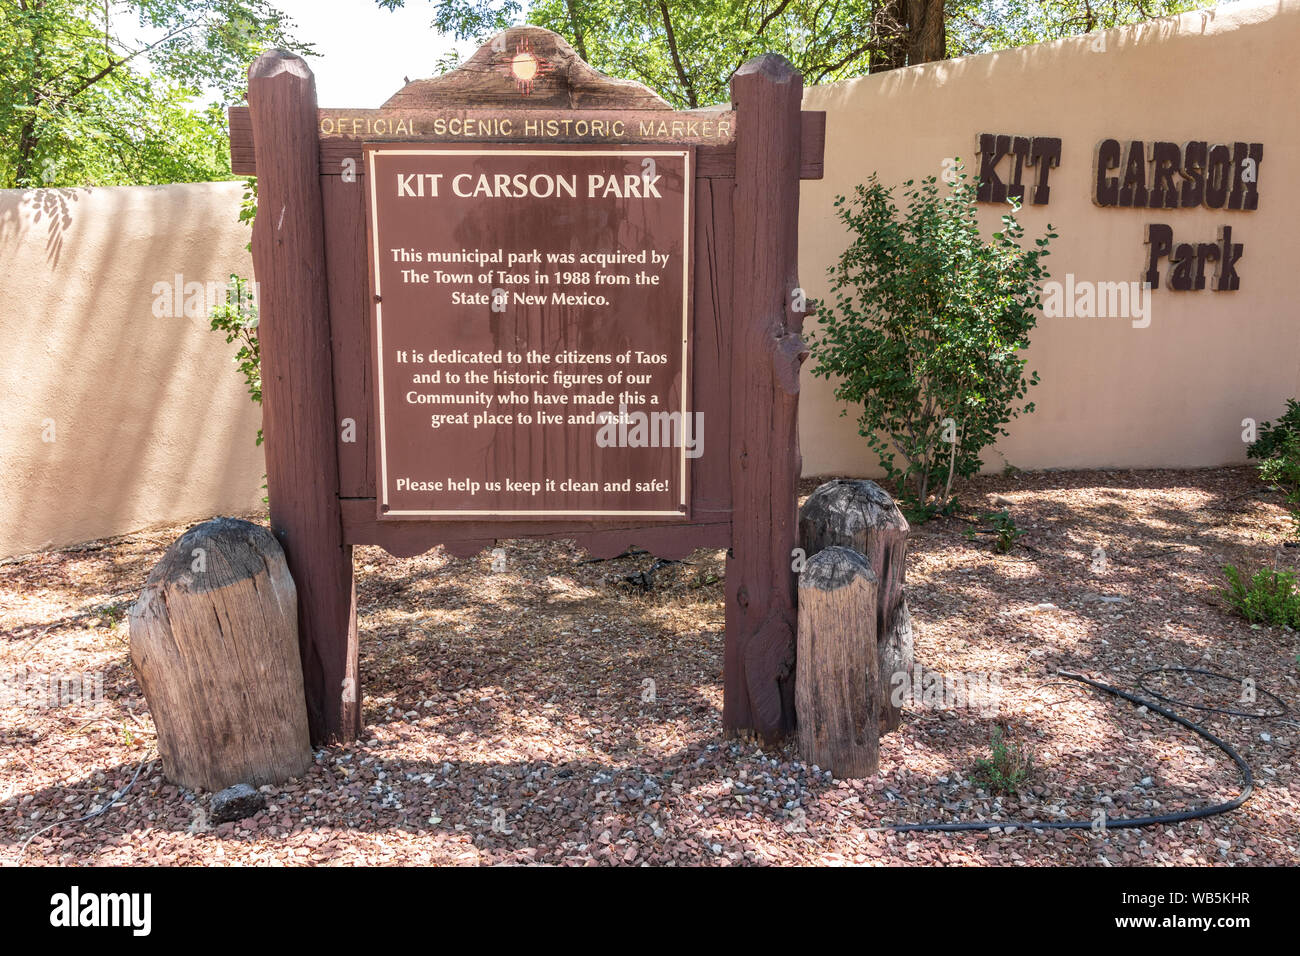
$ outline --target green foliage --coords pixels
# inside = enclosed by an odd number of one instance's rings
[[[251,398],[256,404],[261,405],[262,396],[260,360],[260,342],[257,332],[259,317],[256,284],[251,280],[231,274],[226,302],[217,303],[210,316],[212,330],[225,334],[226,343],[239,342],[235,361],[243,377]],[[251,228],[257,212],[258,184],[256,178],[250,177],[245,182],[238,220]],[[255,443],[260,446],[264,441],[263,428],[258,428]],[[251,240],[245,247],[251,250]],[[264,496],[264,504],[270,499]]]
[[[247,280],[232,274],[230,278],[229,293],[225,301],[215,305],[210,317],[211,328],[224,334],[227,343],[239,342],[235,362],[244,378],[246,386],[253,401],[260,405],[262,400],[262,383],[260,365],[260,343],[257,335],[258,311],[254,286]],[[256,438],[256,445],[262,445],[264,432],[259,427]]]
[[[945,502],[933,498],[922,502],[911,490],[904,487],[900,491],[897,503],[906,520],[913,525],[923,524],[936,517],[942,516],[947,517],[957,512],[959,505],[956,497],[949,497]]]
[[[679,108],[728,102],[730,75],[749,58],[768,51],[782,54],[803,73],[808,85],[857,76],[892,65],[916,61],[907,0],[549,0],[428,0],[435,29],[478,42],[507,27],[524,22],[546,27],[564,36],[587,62],[610,75],[642,82]],[[945,0],[945,36],[930,59],[989,51],[1111,27],[1196,7],[1197,0],[1065,0]],[[375,0],[381,8],[403,7],[408,0]]]
[[[289,35],[292,24],[269,0],[47,0],[38,2],[0,1],[0,184],[0,188],[146,184],[230,178],[225,106],[243,98],[248,63],[271,45],[307,53],[312,49]],[[217,100],[204,107],[195,104],[205,94]]]
[[[878,33],[875,22],[880,4],[874,0],[836,0],[830,3],[801,0],[786,3],[701,0],[660,4],[629,0],[533,0],[527,20],[565,35],[598,70],[640,81],[677,106],[689,108],[730,101],[730,77],[746,61],[767,51],[780,52],[803,74],[808,86],[867,73]]]
[[[1007,744],[1005,729],[997,725],[992,733],[990,758],[977,758],[971,776],[991,793],[1013,795],[1028,778],[1034,769],[1032,758],[1026,749],[1014,744]]]
[[[1262,461],[1276,457],[1288,442],[1300,435],[1300,402],[1294,399],[1288,399],[1285,413],[1275,422],[1264,421],[1259,427],[1256,441],[1247,446],[1247,454],[1249,458]]]
[[[980,516],[981,521],[988,522],[991,526],[990,530],[995,536],[995,548],[998,553],[1008,553],[1026,532],[1017,526],[1014,517],[1006,509],[995,512],[987,513]],[[966,533],[967,538],[973,539],[977,532],[973,529],[968,529]]]
[[[1210,6],[1208,0],[1053,0],[995,0],[947,0],[948,32],[948,55],[954,57],[1003,49],[1103,30]]]
[[[1287,401],[1287,410],[1276,423],[1266,421],[1260,425],[1257,440],[1248,446],[1247,453],[1250,458],[1257,460],[1261,479],[1276,486],[1281,490],[1290,509],[1290,516],[1296,532],[1300,534],[1300,403],[1293,399]]]
[[[829,3],[800,0],[747,2],[743,0],[674,0],[662,3],[639,0],[533,0],[528,5],[512,0],[430,0],[433,26],[458,38],[480,42],[499,30],[524,21],[564,35],[586,62],[609,75],[641,81],[677,107],[688,108],[728,101],[730,76],[744,61],[767,51],[781,52],[803,73],[808,84],[865,74],[875,35],[874,19],[880,4],[875,0],[833,0]],[[405,0],[376,0],[379,6],[390,9],[405,6]]]
[[[1048,275],[1041,264],[1053,231],[1024,248],[1015,208],[1002,217],[1002,229],[985,241],[978,226],[974,187],[961,172],[950,190],[941,190],[934,177],[904,184],[907,209],[899,210],[890,191],[873,176],[849,198],[838,196],[834,207],[850,233],[850,244],[829,272],[835,304],[817,303],[818,329],[809,335],[815,375],[836,381],[835,398],[862,407],[858,428],[911,508],[923,511],[949,507],[953,479],[978,473],[983,450],[1007,432],[1002,426],[1035,406],[1021,402],[1038,376],[1024,377],[1025,361],[1019,354],[1036,324],[1042,282]]]
[[[238,218],[239,222],[251,228],[256,217],[258,205],[258,185],[256,177],[249,177],[245,182]],[[250,242],[246,244],[246,249],[251,251],[251,237]]]
[[[1262,479],[1275,485],[1281,490],[1289,507],[1291,520],[1296,533],[1300,534],[1300,435],[1289,435],[1280,445],[1275,456],[1260,463],[1259,472]]]
[[[1297,581],[1295,573],[1263,567],[1248,579],[1244,573],[1233,565],[1223,568],[1230,586],[1220,592],[1229,606],[1249,622],[1300,628],[1300,594],[1297,590]]]

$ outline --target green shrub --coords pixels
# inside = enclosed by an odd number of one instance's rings
[[[1234,566],[1223,568],[1230,586],[1220,592],[1229,606],[1249,622],[1300,628],[1300,594],[1297,590],[1296,574],[1264,567],[1248,579],[1244,573]]]
[[[809,334],[815,376],[836,380],[835,398],[862,408],[858,427],[897,489],[901,504],[922,520],[944,510],[950,500],[953,478],[975,475],[982,465],[981,452],[1007,431],[1002,426],[1035,406],[1022,402],[1038,375],[1026,378],[1023,351],[1037,320],[1042,281],[1049,275],[1040,264],[1055,233],[1050,230],[1027,249],[1019,245],[1024,232],[1012,211],[1002,217],[1003,228],[985,241],[978,225],[975,186],[961,173],[955,186],[942,192],[934,177],[904,184],[905,210],[875,176],[835,202],[837,216],[850,229],[850,244],[829,272],[835,304],[817,303],[819,328]]]
[[[1286,443],[1300,435],[1300,403],[1293,399],[1288,399],[1286,412],[1275,423],[1266,421],[1260,425],[1256,440],[1247,447],[1248,458],[1262,461],[1276,457]]]
[[[1288,401],[1286,413],[1275,423],[1266,421],[1260,425],[1257,440],[1248,446],[1247,453],[1250,458],[1259,461],[1258,469],[1261,479],[1277,487],[1282,492],[1289,507],[1290,515],[1295,531],[1300,534],[1300,403],[1293,399]]]
[[[973,778],[991,792],[1012,795],[1028,778],[1034,769],[1032,759],[1026,749],[1007,743],[1005,731],[1001,726],[996,726],[993,732],[991,743],[991,757],[987,759],[981,758],[976,760],[972,774]]]

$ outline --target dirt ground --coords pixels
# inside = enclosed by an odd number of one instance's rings
[[[183,529],[167,528],[0,564],[0,673],[12,691],[0,704],[0,862],[11,864],[574,864],[1228,865],[1300,863],[1300,775],[1296,772],[1298,636],[1289,630],[1250,625],[1229,613],[1218,596],[1223,564],[1298,566],[1281,498],[1243,468],[1200,471],[1037,473],[982,478],[961,491],[965,514],[913,528],[907,577],[918,667],[997,689],[977,707],[916,695],[901,729],[882,740],[880,773],[868,780],[838,780],[801,762],[793,745],[770,749],[722,737],[723,553],[705,551],[639,579],[655,562],[648,554],[595,563],[567,543],[503,542],[504,558],[453,559],[441,551],[401,560],[369,547],[357,550],[365,740],[321,750],[306,776],[265,790],[269,807],[252,818],[212,827],[205,793],[184,792],[163,780],[150,713],[129,666],[126,612],[156,560]],[[892,834],[885,824],[937,820],[1095,820],[1176,812],[1234,798],[1242,781],[1222,752],[1162,717],[1055,677],[1056,668],[1074,669],[1132,691],[1141,672],[1162,665],[1203,668],[1233,677],[1226,685],[1173,673],[1148,678],[1148,686],[1171,697],[1232,709],[1268,708],[1268,698],[1241,705],[1243,679],[1280,696],[1291,709],[1283,718],[1251,719],[1174,707],[1237,748],[1255,773],[1255,791],[1243,809],[1207,819],[1135,830]],[[13,697],[14,675],[102,674],[103,703],[51,706]],[[972,773],[998,726],[1034,766],[1015,796],[993,796]],[[1005,508],[1027,532],[1009,554],[997,554],[988,535],[966,536],[977,513]],[[118,806],[78,823],[134,779]]]

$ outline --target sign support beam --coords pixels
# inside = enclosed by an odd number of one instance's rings
[[[258,148],[259,213],[253,227],[253,260],[258,289],[264,428],[271,527],[285,552],[298,595],[299,639],[312,745],[354,739],[360,732],[356,607],[351,545],[344,543],[340,503],[324,238],[314,75],[303,59],[281,51],[268,51],[250,67],[248,100]]]

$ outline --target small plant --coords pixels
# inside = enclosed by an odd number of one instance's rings
[[[115,602],[106,605],[99,611],[99,623],[104,627],[110,630],[116,629],[121,622],[125,619],[126,613],[124,606]]]
[[[1034,769],[1032,759],[1026,749],[1007,743],[1005,729],[996,725],[991,738],[991,757],[977,759],[971,776],[993,794],[1013,795],[1028,778]]]
[[[1220,592],[1228,605],[1249,622],[1300,628],[1300,594],[1297,590],[1297,581],[1295,573],[1268,568],[1262,568],[1249,578],[1237,567],[1229,565],[1223,569],[1230,585]]]
[[[981,515],[979,520],[990,523],[992,527],[986,531],[978,531],[969,528],[965,535],[972,540],[977,533],[990,533],[995,535],[995,548],[998,553],[1008,553],[1015,545],[1017,540],[1027,532],[1023,529],[1019,528],[1010,512],[1006,509]]]

